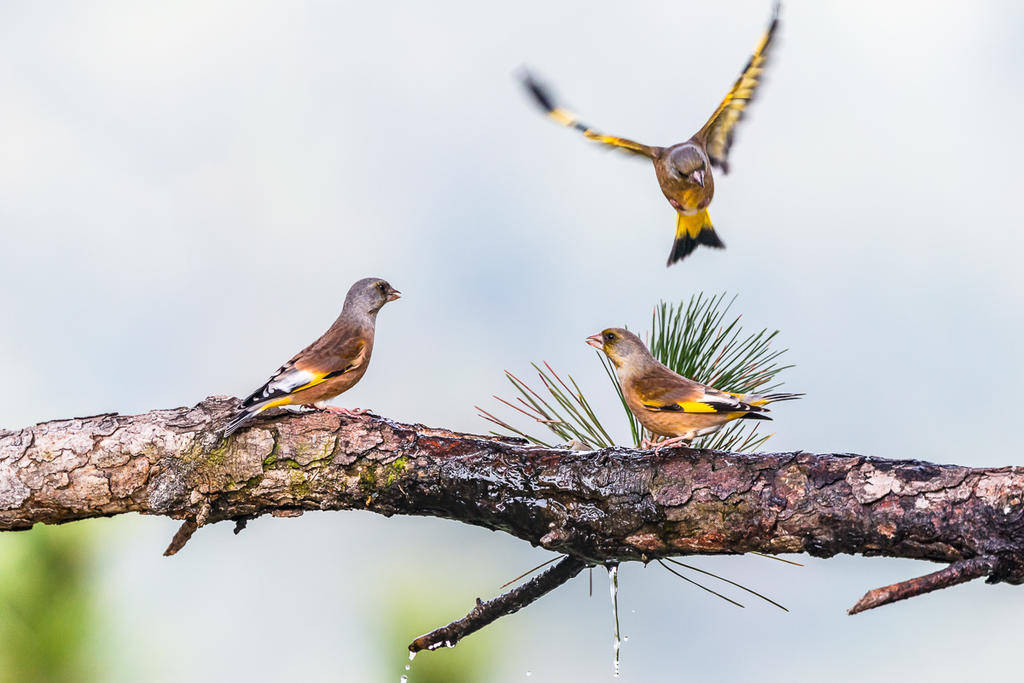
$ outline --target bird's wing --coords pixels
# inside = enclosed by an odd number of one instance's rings
[[[624,138],[602,134],[581,122],[575,114],[563,108],[556,106],[554,100],[549,91],[545,88],[528,72],[524,72],[522,77],[524,85],[538,105],[544,110],[548,117],[560,124],[578,130],[588,139],[620,149],[627,152],[650,158],[654,157],[656,151],[652,147]]]
[[[263,386],[243,401],[242,406],[246,407],[273,401],[292,395],[362,367],[367,357],[367,345],[364,339],[354,336],[327,351],[320,348],[315,344],[302,351],[277,370]]]
[[[745,110],[753,99],[768,59],[771,44],[779,23],[779,4],[777,3],[770,23],[748,63],[724,99],[708,121],[695,137],[703,141],[712,164],[719,168],[725,173],[729,171],[728,155],[733,139],[735,127],[742,117]]]
[[[633,384],[642,405],[649,410],[694,413],[715,413],[762,412],[763,408],[753,406],[744,402],[729,394],[687,379],[666,370],[665,372],[652,373],[640,379]]]

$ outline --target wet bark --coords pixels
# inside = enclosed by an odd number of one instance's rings
[[[825,558],[840,553],[916,558],[945,563],[979,560],[912,587],[887,587],[887,595],[903,597],[985,574],[991,581],[1024,582],[1024,468],[973,468],[842,454],[789,453],[744,455],[676,448],[658,454],[627,449],[582,452],[537,448],[511,438],[506,440],[398,423],[371,415],[353,418],[323,412],[265,417],[225,441],[218,431],[236,402],[216,396],[195,406],[128,416],[109,414],[49,422],[0,434],[0,530],[28,529],[35,523],[56,523],[133,512],[168,516],[185,521],[167,552],[177,552],[201,526],[224,520],[243,522],[267,513],[286,517],[307,510],[365,509],[384,514],[433,515],[497,530],[591,564],[692,554],[803,553]],[[870,606],[887,602],[876,594]]]

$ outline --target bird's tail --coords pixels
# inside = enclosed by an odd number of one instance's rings
[[[240,410],[226,423],[223,429],[223,434],[226,438],[231,435],[245,423],[258,413],[261,409],[254,407],[248,407]]]
[[[685,258],[700,245],[716,248],[724,248],[725,245],[714,230],[707,210],[704,209],[691,216],[677,213],[677,221],[675,239],[667,264],[668,267]]]
[[[761,407],[773,403],[798,399],[806,395],[802,393],[774,393],[754,396],[747,396],[747,402],[751,405]]]
[[[223,429],[223,434],[226,438],[231,435],[256,415],[272,407],[286,403],[286,401],[279,401],[270,401],[242,407],[225,425]]]

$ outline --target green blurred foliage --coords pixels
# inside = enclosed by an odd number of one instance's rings
[[[408,683],[458,683],[496,680],[506,663],[497,646],[500,638],[508,636],[509,623],[500,621],[460,641],[456,647],[420,652],[411,663],[407,647],[416,637],[463,616],[473,607],[474,599],[459,584],[439,586],[425,577],[422,585],[430,587],[422,590],[410,587],[388,592],[380,597],[381,611],[375,629],[379,634],[380,669],[396,683],[402,675],[408,676]]]
[[[98,627],[99,612],[92,593],[94,564],[94,533],[90,527],[81,523],[61,526],[37,525],[32,531],[0,533],[0,683],[16,683],[85,682],[99,679],[99,659],[93,646],[93,635]]]

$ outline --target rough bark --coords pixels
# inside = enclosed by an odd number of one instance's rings
[[[177,552],[202,525],[229,519],[240,523],[266,513],[287,517],[308,510],[366,509],[383,514],[433,515],[502,531],[591,565],[690,554],[803,553],[825,558],[840,553],[916,558],[946,563],[978,559],[910,589],[888,587],[886,595],[909,596],[918,588],[987,575],[990,581],[1024,582],[1024,468],[973,468],[842,454],[780,453],[754,456],[675,448],[655,454],[629,449],[578,452],[536,448],[514,439],[499,439],[399,423],[370,415],[353,418],[322,412],[269,416],[225,440],[218,431],[235,404],[234,398],[212,397],[194,407],[155,411],[133,417],[108,414],[48,422],[0,434],[0,530],[26,529],[39,522],[54,523],[132,512],[170,516],[185,521],[167,552]]]

